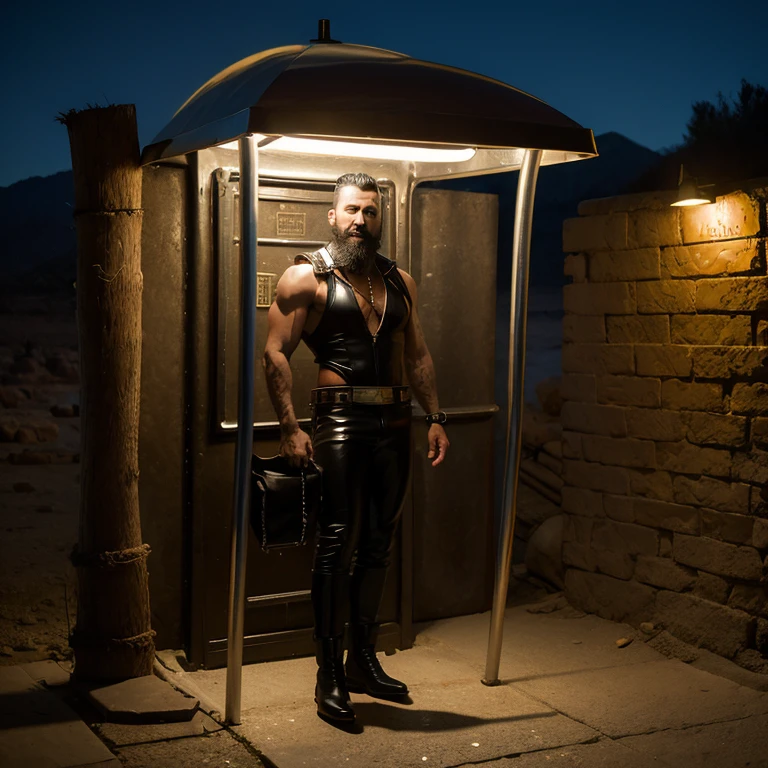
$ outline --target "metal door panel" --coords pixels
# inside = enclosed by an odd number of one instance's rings
[[[450,414],[446,430],[452,444],[445,464],[434,469],[426,457],[426,430],[422,425],[417,432],[413,471],[414,517],[414,621],[419,621],[483,611],[490,607],[493,584],[493,417],[497,410],[494,400],[495,294],[498,222],[498,200],[496,195],[417,188],[413,202],[412,268],[419,285],[419,313],[427,342],[434,361],[441,407]]]
[[[142,326],[143,330],[139,438],[140,473],[139,494],[143,540],[150,544],[152,551],[148,561],[152,626],[157,633],[156,643],[159,648],[180,648],[185,643],[188,614],[187,596],[183,587],[188,561],[189,524],[185,506],[185,388],[184,384],[186,311],[184,285],[186,278],[187,245],[185,234],[187,207],[186,173],[184,167],[146,166],[143,171],[142,196],[144,215],[142,229],[142,271],[144,280],[142,302]]]

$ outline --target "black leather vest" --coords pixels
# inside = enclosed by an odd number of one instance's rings
[[[316,254],[302,254],[295,260],[312,262],[316,274],[324,276],[327,283],[327,301],[319,323],[311,334],[303,333],[302,338],[315,356],[315,362],[341,376],[347,384],[355,386],[380,386],[404,384],[403,361],[405,336],[404,331],[410,317],[412,299],[394,261],[377,253],[376,264],[383,278],[386,291],[385,311],[377,334],[370,332],[352,287],[333,272],[331,267]]]

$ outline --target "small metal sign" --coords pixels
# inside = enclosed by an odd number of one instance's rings
[[[278,274],[274,273],[257,272],[257,295],[256,306],[259,308],[268,308],[273,302],[276,290]]]
[[[302,212],[276,212],[276,228],[278,236],[295,237],[304,237],[306,234],[306,214]]]

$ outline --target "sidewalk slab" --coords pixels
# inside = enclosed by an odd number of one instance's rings
[[[249,664],[242,666],[241,708],[243,712],[254,708],[298,704],[308,695],[312,697],[314,693],[314,683],[317,667],[314,657],[304,657],[272,662]],[[180,680],[191,681],[196,689],[204,692],[206,697],[214,704],[222,715],[225,711],[226,691],[226,667],[217,669],[186,672],[180,676]]]
[[[120,768],[120,763],[100,740],[68,705],[36,682],[21,667],[0,667],[0,764],[5,768],[82,768]]]
[[[592,615],[573,617],[571,611],[559,611],[544,614],[527,612],[527,607],[537,608],[533,606],[517,606],[506,610],[503,625],[503,642],[500,660],[499,677],[503,682],[517,682],[532,677],[584,670],[615,667],[666,658],[644,643],[636,641],[624,648],[618,648],[615,641],[622,637],[634,637],[637,631],[628,625],[611,622]],[[417,646],[433,640],[451,648],[469,662],[482,676],[485,666],[491,613],[485,613],[453,618],[418,626]]]
[[[488,688],[476,682],[415,686],[411,694],[412,705],[378,700],[354,693],[352,697],[358,725],[350,729],[337,728],[317,717],[315,703],[308,697],[299,705],[255,709],[243,713],[243,724],[235,729],[279,768],[338,768],[343,765],[352,768],[405,768],[409,766],[454,766],[462,762],[492,760],[506,755],[591,740],[600,736],[594,730],[559,714],[508,686]]]
[[[314,706],[313,700],[317,668],[314,656],[273,662],[245,665],[242,670],[241,711],[280,706],[302,706],[309,702]],[[452,649],[435,642],[431,642],[390,656],[380,655],[384,666],[389,673],[406,681],[411,689],[417,686],[462,683],[480,687],[481,673]],[[183,674],[184,679],[190,679],[216,703],[225,701],[226,669],[215,669]]]
[[[386,671],[410,685],[410,702],[393,702],[352,694],[358,722],[354,727],[335,726],[317,717],[313,699],[316,665],[313,657],[244,666],[242,682],[242,724],[233,730],[279,768],[405,768],[416,765],[450,768],[488,763],[490,768],[649,768],[742,768],[723,759],[728,749],[713,748],[708,740],[717,738],[736,749],[743,741],[746,754],[757,756],[750,768],[768,768],[759,746],[768,713],[768,695],[669,658],[650,647],[633,628],[569,610],[530,614],[523,605],[507,609],[499,686],[483,687],[490,614],[461,617],[421,624],[414,648],[381,658]],[[211,700],[225,702],[226,669],[180,674]],[[668,737],[690,746],[675,751],[665,743]],[[615,641],[625,636],[635,640],[619,649]]]
[[[116,750],[121,760],[119,768],[196,768],[201,767],[220,768],[264,768],[263,764],[247,747],[236,740],[227,731],[220,731],[205,737],[200,737],[126,747]]]
[[[733,682],[693,668],[677,660],[664,660],[626,666],[529,679],[515,684],[518,688],[553,708],[592,727],[613,738],[666,729],[677,729],[719,721],[732,720],[768,713],[768,694],[740,686]]]
[[[197,736],[218,731],[223,728],[204,712],[197,712],[192,720],[180,722],[148,724],[97,723],[93,725],[100,736],[106,740],[111,746],[122,747]]]
[[[123,723],[164,723],[190,721],[200,707],[197,699],[184,695],[153,674],[127,680],[111,685],[93,689],[88,692],[88,698],[110,722]]]
[[[624,738],[619,743],[644,754],[657,756],[674,768],[763,768],[768,765],[768,716],[761,715],[680,730],[666,730],[646,735]]]
[[[51,688],[69,684],[71,675],[70,672],[65,669],[56,662],[52,660],[45,660],[43,661],[33,662],[19,665],[21,669],[25,672],[36,682],[43,683],[46,687]]]
[[[622,742],[615,742],[607,738],[602,738],[595,743],[574,745],[517,756],[513,758],[503,759],[491,763],[487,768],[655,768],[673,768],[671,764],[654,758],[625,746]],[[478,768],[472,764],[466,763],[455,768]],[[677,764],[676,768],[691,768],[687,762]],[[723,764],[717,768],[732,768],[727,764]]]
[[[432,639],[426,644],[381,659],[388,673],[407,681],[411,692],[411,704],[378,700],[362,695],[352,694],[358,725],[351,730],[339,729],[317,717],[314,696],[316,664],[312,657],[244,666],[243,672],[242,699],[242,725],[235,729],[280,768],[299,766],[388,766],[397,767],[428,763],[433,766],[451,766],[462,760],[491,760],[507,754],[596,739],[598,733],[539,704],[510,686],[486,687],[480,681],[480,672],[453,650]],[[226,669],[191,673],[196,685],[215,699],[224,698]]]
[[[679,730],[667,730],[645,735],[628,737],[615,741],[605,737],[592,744],[576,745],[522,755],[494,762],[487,768],[653,768],[764,768],[768,763],[768,720],[764,715],[749,718]],[[477,768],[468,763],[456,768]]]

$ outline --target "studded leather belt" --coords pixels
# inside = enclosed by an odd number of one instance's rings
[[[324,387],[313,389],[310,394],[310,401],[311,405],[322,404],[331,404],[352,403],[374,405],[383,405],[409,403],[411,399],[409,387],[405,386],[383,387],[337,386],[333,387]]]

